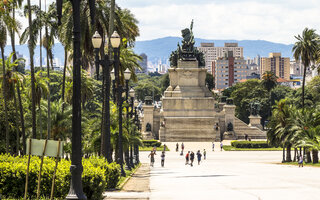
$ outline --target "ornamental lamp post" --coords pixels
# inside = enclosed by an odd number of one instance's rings
[[[119,52],[119,48],[121,40],[120,37],[116,31],[115,30],[110,39],[111,43],[111,44],[114,50],[114,77],[111,77],[115,79],[115,86],[114,93],[117,98],[115,98],[117,102],[118,109],[119,115],[119,127],[118,144],[119,148],[118,150],[119,160],[117,160],[118,164],[120,164],[121,168],[121,176],[126,176],[125,172],[123,168],[123,154],[122,135],[122,129],[123,131],[122,122],[122,95],[123,89],[121,85],[119,72],[120,74],[120,65]]]
[[[130,100],[130,108],[131,106],[130,118],[133,118],[134,102],[135,92],[133,88],[131,88],[129,92],[129,95],[131,99]],[[130,164],[133,168],[134,165],[133,160],[133,146],[134,145],[130,144]],[[135,132],[135,130],[132,130],[131,136],[134,136]]]
[[[103,55],[103,59],[102,57],[100,61],[99,54],[99,49],[101,48],[102,42],[102,38],[98,32],[96,31],[92,38],[92,44],[95,50],[95,54],[96,75],[97,79],[99,80],[99,69],[101,64],[103,68],[103,78],[102,83],[103,97],[104,105],[102,113],[102,120],[101,141],[102,141],[101,150],[102,155],[106,158],[109,163],[113,162],[112,161],[111,147],[110,138],[111,138],[110,133],[110,107],[109,103],[110,95],[110,66],[112,63],[109,58],[108,54]]]
[[[137,106],[138,108],[139,103],[136,99],[134,102],[134,120],[135,124],[139,131],[139,119],[137,111]],[[135,163],[136,165],[139,164],[139,147],[136,143],[136,145],[134,145],[134,151],[135,159]]]
[[[124,71],[125,87],[124,91],[125,93],[125,101],[127,102],[126,109],[127,128],[128,134],[130,134],[129,129],[129,106],[128,102],[129,98],[129,81],[131,77],[131,72],[128,68]],[[127,164],[127,167],[130,171],[132,166],[130,162],[129,147],[128,145],[128,149],[125,152],[125,160]]]

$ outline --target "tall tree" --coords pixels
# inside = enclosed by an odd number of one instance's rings
[[[304,66],[303,76],[302,91],[302,107],[304,110],[305,96],[305,86],[306,72],[307,68],[309,68],[311,63],[315,61],[317,52],[318,52],[319,46],[319,36],[315,33],[315,29],[311,29],[305,28],[302,33],[302,35],[294,36],[297,40],[294,45],[292,51],[293,51],[295,60],[297,61],[301,60]]]
[[[4,54],[4,49],[6,45],[7,41],[7,32],[13,29],[17,30],[17,26],[16,23],[10,15],[10,11],[12,7],[11,8],[12,5],[6,1],[7,2],[3,2],[0,5],[2,8],[0,12],[0,45],[2,61],[3,77],[3,94],[4,100],[5,114],[6,134],[6,153],[9,153],[9,132],[8,111],[8,104],[7,106],[8,100],[7,96],[8,94],[7,90],[8,88],[6,78],[5,73],[6,75],[6,68]]]
[[[261,84],[270,92],[277,84],[277,77],[274,73],[270,71],[266,71],[262,76],[262,80]]]

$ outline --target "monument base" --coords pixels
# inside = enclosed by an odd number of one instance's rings
[[[260,116],[256,116],[250,115],[249,118],[250,121],[249,126],[251,126],[256,127],[262,130],[263,128],[261,124],[261,118]]]

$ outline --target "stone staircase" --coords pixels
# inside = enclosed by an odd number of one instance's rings
[[[266,139],[266,131],[262,131],[262,130],[256,127],[252,126],[250,126],[241,120],[235,117],[235,120],[234,131],[237,137],[237,139],[244,139],[246,133],[251,139]]]

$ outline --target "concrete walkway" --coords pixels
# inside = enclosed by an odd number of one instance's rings
[[[143,163],[139,168],[125,184],[120,192],[119,191],[107,192],[104,193],[105,200],[108,199],[108,200],[125,199],[133,199],[138,200],[136,199],[142,200],[149,199],[150,194],[149,191],[149,187],[150,169],[149,164]]]
[[[185,143],[185,150],[190,150],[194,151],[207,149],[207,159],[202,161],[199,166],[196,161],[193,167],[186,165],[184,156],[180,156],[179,152],[175,152],[175,143],[165,143],[172,151],[166,153],[165,167],[163,169],[160,164],[160,153],[157,153],[154,168],[151,168],[150,175],[150,200],[189,199],[203,200],[201,199],[236,200],[282,200],[286,199],[293,200],[297,199],[310,200],[320,199],[320,168],[307,167],[301,168],[276,164],[281,161],[282,155],[282,151],[264,152],[252,152],[246,151],[240,152],[220,151],[219,147],[219,143],[216,143],[216,151],[210,152],[211,142],[203,143]],[[141,162],[149,163],[147,156],[149,152],[145,152],[140,155]]]
[[[313,200],[320,199],[320,168],[309,167],[299,168],[296,166],[278,165],[282,157],[282,151],[260,152],[254,152],[244,151],[240,152],[220,151],[219,143],[215,143],[216,147],[215,152],[211,151],[212,142],[196,143],[185,142],[185,150],[188,151],[207,150],[207,159],[201,161],[199,166],[195,160],[194,166],[185,165],[185,152],[182,157],[179,152],[175,151],[175,143],[165,143],[172,150],[166,153],[165,167],[161,167],[160,162],[160,154],[159,148],[155,159],[155,163],[154,167],[149,168],[149,160],[148,156],[149,152],[140,152],[140,159],[143,164],[123,188],[122,192],[107,192],[107,199],[130,199],[173,200],[189,199],[196,200],[208,199],[229,200],[293,200]],[[226,140],[225,144],[229,144]]]

